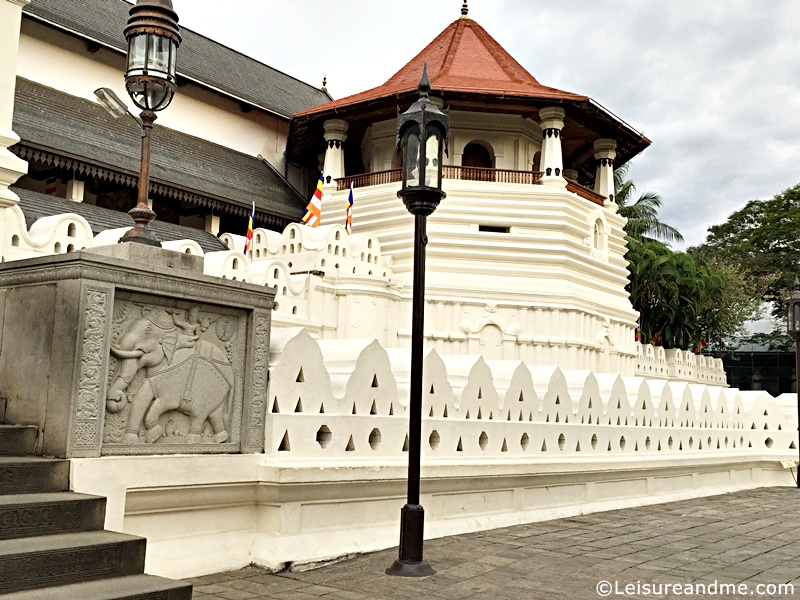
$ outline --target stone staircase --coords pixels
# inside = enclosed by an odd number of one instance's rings
[[[146,545],[144,538],[104,530],[105,498],[69,492],[69,461],[32,456],[36,440],[36,427],[0,425],[0,600],[106,600],[117,599],[140,600],[192,600],[192,585],[143,574]],[[3,411],[0,405],[0,424]]]

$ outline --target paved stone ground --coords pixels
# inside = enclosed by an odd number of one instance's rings
[[[327,600],[489,599],[494,600],[630,598],[800,598],[800,490],[792,488],[767,488],[681,502],[600,513],[427,541],[424,555],[438,573],[430,578],[416,579],[385,576],[384,571],[398,555],[396,549],[369,554],[307,572],[271,574],[255,567],[189,580],[195,585],[193,600],[311,600],[318,597]],[[793,584],[793,591],[756,588],[757,584]],[[646,590],[645,584],[679,584],[680,589]],[[602,597],[596,590],[602,580],[618,587]],[[713,587],[714,583],[747,586],[732,593]],[[709,586],[703,594],[698,584]]]

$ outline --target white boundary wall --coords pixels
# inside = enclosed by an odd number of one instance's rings
[[[426,536],[435,537],[607,509],[670,501],[767,485],[793,485],[790,474],[779,463],[797,455],[795,395],[775,399],[763,392],[745,392],[713,386],[529,366],[517,361],[486,361],[480,356],[440,356],[431,349],[424,362],[422,503],[426,510]],[[148,537],[147,571],[177,578],[237,568],[253,562],[274,569],[388,547],[397,544],[400,508],[404,504],[409,361],[407,350],[386,350],[374,340],[314,340],[306,330],[280,330],[273,336],[265,455],[118,457],[73,460],[72,482],[76,491],[108,496],[107,527]]]

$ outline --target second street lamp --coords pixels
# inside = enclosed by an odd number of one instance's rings
[[[796,369],[795,373],[798,409],[798,448],[800,451],[800,281],[796,277],[794,288],[790,296],[785,301],[787,308],[787,333],[795,342],[795,349]],[[796,479],[796,485],[800,489],[800,463],[798,463]]]
[[[449,119],[429,98],[430,84],[426,66],[419,84],[420,98],[404,113],[398,116],[398,145],[402,154],[402,189],[397,193],[415,219],[412,318],[409,423],[409,453],[407,502],[401,513],[399,557],[385,572],[390,575],[417,577],[429,576],[436,573],[423,558],[424,511],[420,503],[420,472],[424,327],[426,235],[426,220],[446,195],[441,189],[442,175],[442,160],[448,135]]]
[[[125,76],[126,88],[133,102],[141,109],[142,145],[139,187],[137,205],[129,212],[136,225],[125,234],[120,241],[134,241],[155,246],[161,245],[147,225],[157,216],[148,204],[150,172],[150,155],[151,133],[157,112],[170,105],[176,86],[176,57],[181,38],[178,26],[178,17],[173,8],[171,0],[139,0],[130,10],[130,16],[124,34],[128,42],[127,69]]]

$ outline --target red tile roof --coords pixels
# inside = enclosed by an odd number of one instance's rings
[[[477,94],[564,100],[587,101],[588,97],[579,95],[542,85],[507,52],[476,22],[468,18],[459,18],[449,26],[423,50],[383,85],[361,93],[327,103],[296,113],[295,117],[308,116],[416,90],[425,64],[427,65],[433,91],[472,92]]]

